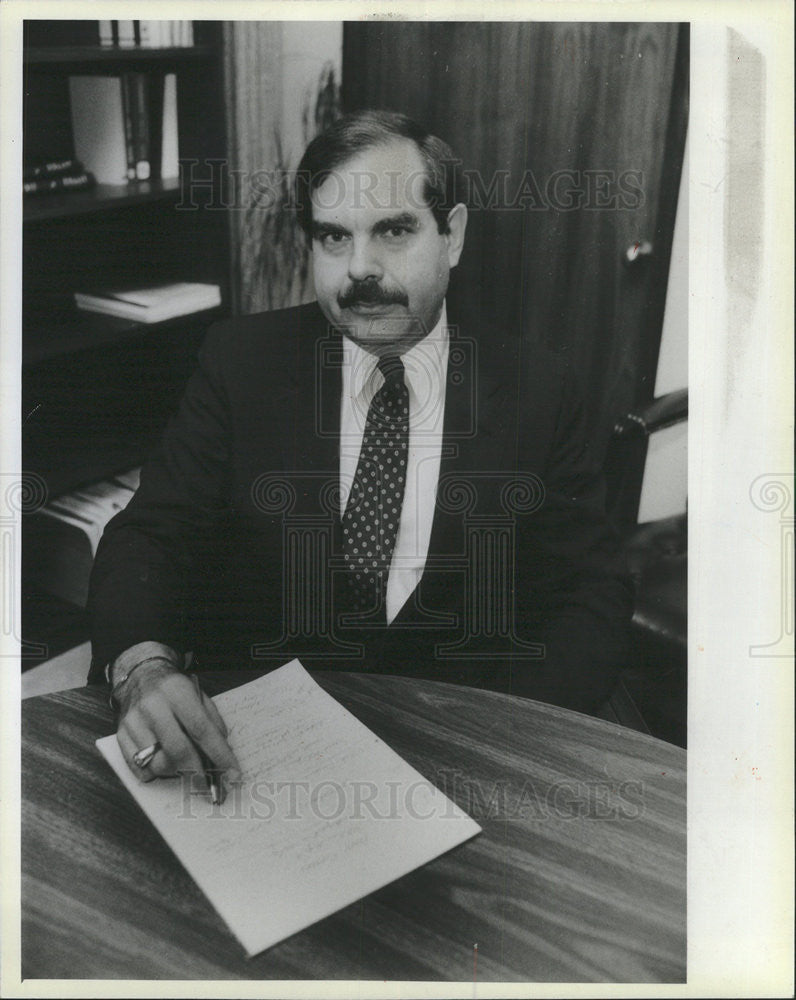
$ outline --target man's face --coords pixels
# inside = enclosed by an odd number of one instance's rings
[[[313,193],[313,275],[318,302],[327,319],[365,349],[377,355],[402,353],[432,330],[438,320],[448,284],[450,269],[458,262],[467,214],[462,205],[452,211],[452,233],[440,234],[433,213],[424,200],[424,164],[413,142],[399,139],[386,145],[369,149],[342,164]]]

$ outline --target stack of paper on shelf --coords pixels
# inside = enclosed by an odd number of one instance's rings
[[[117,512],[124,509],[138,487],[140,469],[136,468],[107,480],[86,486],[52,500],[31,516],[26,533],[24,557],[26,573],[40,589],[78,606],[86,606],[89,577],[99,542],[106,524]]]
[[[197,283],[179,282],[146,287],[105,289],[90,293],[75,292],[75,302],[80,309],[124,318],[143,323],[153,323],[215,307],[222,303],[219,285]]]

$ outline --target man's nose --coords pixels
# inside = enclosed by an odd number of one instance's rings
[[[372,241],[368,238],[359,239],[355,238],[352,243],[352,248],[348,263],[348,276],[353,281],[362,281],[370,278],[378,280],[383,276],[383,270]]]

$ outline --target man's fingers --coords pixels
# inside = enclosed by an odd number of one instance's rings
[[[241,767],[223,734],[224,730],[218,727],[214,716],[207,708],[204,699],[202,703],[185,705],[180,715],[180,721],[190,736],[211,760],[216,769],[227,772],[228,781],[238,781],[241,777]]]
[[[201,771],[201,763],[195,747],[182,728],[171,706],[162,699],[146,705],[149,725],[158,736],[162,749],[150,766],[157,777],[171,776],[180,773],[197,773]]]
[[[203,751],[217,771],[226,772],[227,781],[237,782],[241,776],[240,766],[226,740],[226,727],[214,703],[201,692],[197,684],[181,674],[171,672],[149,678],[123,716],[119,726],[119,743],[128,764],[137,776],[143,780],[171,775],[181,772],[197,773],[203,770],[199,751]],[[146,768],[135,765],[134,755],[156,741],[160,743],[160,748]]]
[[[178,721],[170,704],[162,695],[154,692],[147,694],[123,716],[118,730],[128,737],[131,754],[128,760],[132,770],[144,780],[175,775],[180,772],[198,772],[202,767],[195,748]],[[133,754],[156,742],[161,746],[144,769],[136,765]]]
[[[224,721],[213,700],[206,693],[202,692],[202,702],[205,709],[220,731],[223,737],[226,738],[228,734],[228,730]]]

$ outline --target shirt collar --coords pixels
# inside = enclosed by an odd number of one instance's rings
[[[424,411],[430,402],[443,400],[449,342],[447,322],[446,304],[443,300],[440,317],[432,331],[402,356],[407,386]],[[383,384],[383,377],[377,368],[378,359],[344,335],[343,340],[343,393],[366,412],[374,395]]]

